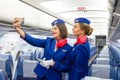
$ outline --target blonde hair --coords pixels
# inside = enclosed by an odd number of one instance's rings
[[[91,27],[89,27],[91,26],[85,23],[79,23],[81,29],[84,30],[85,34],[88,36],[90,36],[92,33],[93,32],[93,28]]]

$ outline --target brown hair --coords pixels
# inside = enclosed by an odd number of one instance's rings
[[[90,25],[83,23],[79,23],[81,29],[84,30],[86,35],[89,36],[92,34],[93,30],[92,26],[91,28]]]
[[[67,38],[68,34],[68,32],[67,28],[65,24],[57,24],[55,25],[59,28],[60,32],[60,37],[63,38]]]

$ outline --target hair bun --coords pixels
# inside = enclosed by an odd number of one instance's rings
[[[87,34],[86,35],[90,36],[92,34],[93,30],[93,28],[91,26]]]

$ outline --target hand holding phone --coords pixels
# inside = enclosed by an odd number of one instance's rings
[[[19,18],[19,20],[17,24],[20,25],[24,24],[24,16],[23,18]]]

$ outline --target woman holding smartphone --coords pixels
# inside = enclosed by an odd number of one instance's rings
[[[39,47],[44,48],[44,54],[42,59],[43,59],[45,60],[41,60],[40,64],[38,64],[34,70],[37,75],[37,79],[40,80],[62,80],[62,77],[61,72],[66,72],[69,68],[69,62],[68,55],[70,52],[72,48],[67,42],[67,39],[66,39],[68,35],[68,32],[64,21],[60,19],[58,19],[52,22],[52,34],[53,38],[47,37],[46,39],[42,39],[34,38],[28,34],[24,32],[21,28],[21,26],[17,23],[21,20],[19,18],[15,18],[13,24],[13,25],[15,29],[20,35],[21,38],[30,44],[34,46],[35,46]]]

